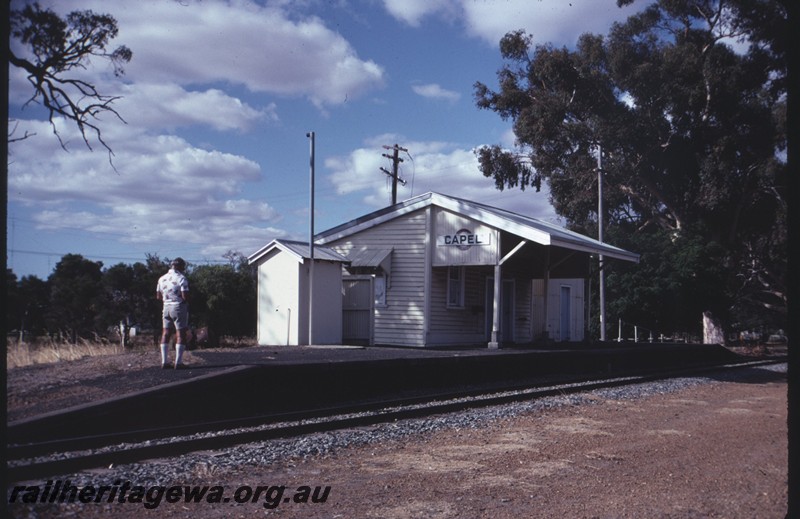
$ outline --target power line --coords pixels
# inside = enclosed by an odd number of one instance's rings
[[[142,261],[146,259],[146,254],[140,257],[114,256],[105,256],[90,254],[80,254],[85,258],[95,260],[107,260],[130,261]],[[36,251],[20,249],[7,249],[7,252],[18,254],[23,254],[44,256],[51,257],[62,257],[71,254],[78,254],[80,253],[66,253],[42,251]],[[200,264],[205,263],[224,264],[228,263],[228,260],[194,259],[185,259],[189,263]]]
[[[413,197],[414,195],[414,185],[416,170],[416,165],[414,160],[410,153],[406,149],[406,154],[411,162],[413,167],[412,170],[412,175],[410,192],[410,196]]]

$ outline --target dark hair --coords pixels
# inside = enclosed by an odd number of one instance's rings
[[[179,270],[183,270],[185,267],[185,262],[182,258],[178,257],[171,261],[171,266],[176,268]]]

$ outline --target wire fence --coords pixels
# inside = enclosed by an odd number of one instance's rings
[[[687,343],[700,342],[701,338],[689,333],[685,333],[665,335],[659,332],[637,324],[618,319],[617,334],[612,340],[620,343],[624,342],[645,343]]]

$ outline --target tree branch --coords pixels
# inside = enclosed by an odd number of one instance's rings
[[[11,35],[22,43],[29,46],[33,59],[26,59],[9,50],[9,63],[27,72],[27,78],[34,91],[24,106],[34,102],[39,103],[48,111],[48,120],[62,148],[67,149],[54,120],[57,115],[75,123],[87,148],[91,150],[90,133],[108,150],[110,164],[114,167],[112,159],[113,151],[103,137],[100,126],[94,122],[104,113],[111,113],[125,124],[121,115],[111,105],[121,97],[102,95],[93,83],[74,77],[63,77],[64,73],[76,69],[86,69],[86,60],[93,56],[111,60],[116,77],[123,74],[122,62],[129,62],[133,54],[126,46],[120,46],[110,53],[104,51],[107,44],[118,32],[115,18],[108,15],[98,15],[88,11],[75,11],[67,15],[65,21],[49,9],[42,9],[36,2],[18,10],[11,10]]]

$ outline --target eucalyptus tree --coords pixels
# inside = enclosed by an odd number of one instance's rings
[[[478,81],[474,86],[477,107],[490,110],[512,122],[518,148],[511,150],[492,145],[477,150],[481,171],[501,189],[548,186],[553,207],[571,226],[591,233],[597,230],[597,152],[602,149],[605,215],[610,235],[632,248],[653,244],[645,235],[660,235],[661,242],[679,249],[690,243],[697,254],[690,263],[712,262],[721,269],[720,282],[699,301],[677,300],[675,305],[690,304],[735,318],[755,308],[781,323],[786,314],[787,193],[786,130],[788,21],[785,5],[776,0],[659,0],[621,23],[614,24],[607,35],[583,34],[573,49],[535,43],[523,30],[508,33],[499,44],[506,65],[497,73],[497,91]],[[697,274],[664,264],[651,268],[674,282],[649,295],[654,300],[672,297]],[[663,261],[662,254],[651,257],[649,261]],[[618,0],[619,5],[631,4],[635,0]],[[619,311],[636,311],[633,305]]]

